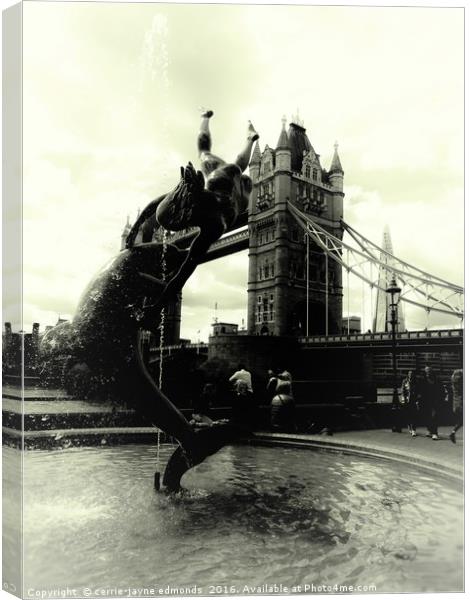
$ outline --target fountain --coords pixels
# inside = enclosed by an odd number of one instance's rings
[[[126,248],[92,280],[80,300],[75,317],[65,332],[51,330],[42,343],[47,350],[60,332],[62,346],[66,337],[71,358],[66,368],[88,369],[96,389],[112,398],[125,398],[147,419],[179,443],[177,450],[157,440],[157,470],[160,458],[168,461],[162,483],[169,491],[178,491],[182,480],[186,494],[156,495],[148,483],[155,474],[154,447],[138,445],[25,453],[25,585],[35,589],[69,586],[88,596],[106,595],[102,590],[124,589],[118,595],[131,596],[345,592],[393,592],[458,591],[462,589],[462,499],[460,485],[454,481],[432,477],[423,469],[386,460],[289,448],[268,448],[253,444],[229,445],[245,432],[226,424],[195,431],[163,391],[163,362],[157,383],[149,372],[142,351],[142,331],[152,330],[159,340],[161,360],[165,319],[163,311],[167,301],[180,290],[210,245],[229,223],[226,211],[220,210],[219,197],[205,186],[203,177],[189,163],[174,191],[155,200],[143,211],[129,234]],[[196,224],[202,230],[187,253],[165,242],[133,243],[140,227],[154,228],[159,224],[172,231]],[[199,210],[201,201],[214,210],[210,214]],[[240,174],[235,169],[234,188],[240,183]],[[47,552],[47,564],[36,559]]]

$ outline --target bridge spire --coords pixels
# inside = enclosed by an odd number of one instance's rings
[[[335,141],[334,148],[334,152],[332,161],[330,169],[330,174],[335,173],[339,173],[344,174],[344,173],[340,160],[338,153],[338,143],[339,142]]]
[[[120,248],[122,251],[125,247],[127,237],[131,229],[130,218],[129,214],[128,216],[127,214],[127,220],[125,225],[121,234],[121,244]]]
[[[276,149],[287,149],[289,148],[289,144],[288,139],[286,128],[286,118],[287,117],[283,116],[282,121],[282,127],[280,135],[277,144]]]
[[[257,140],[255,144],[251,159],[250,164],[251,165],[259,164],[261,161],[261,154],[260,150],[259,141]]]

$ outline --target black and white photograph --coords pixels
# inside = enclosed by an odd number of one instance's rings
[[[3,595],[28,599],[225,597],[464,592],[464,293],[465,3],[412,2],[400,6],[344,3],[264,4],[23,0],[2,3],[3,139],[3,320],[2,329]]]

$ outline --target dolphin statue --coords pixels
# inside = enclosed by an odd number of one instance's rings
[[[226,230],[227,196],[220,198],[213,192],[205,189],[202,175],[190,165],[181,170],[181,180],[173,191],[159,198],[147,207],[130,232],[125,249],[108,263],[91,281],[81,296],[71,325],[67,330],[69,366],[73,363],[87,365],[108,391],[109,397],[115,394],[124,395],[133,407],[150,422],[178,441],[179,447],[170,458],[163,477],[163,485],[170,491],[179,491],[181,478],[186,471],[246,432],[229,423],[219,424],[197,431],[189,423],[181,412],[159,388],[147,368],[142,352],[142,333],[146,330],[156,330],[159,320],[161,309],[179,293],[201,258],[216,239]],[[153,228],[157,223],[173,231],[196,225],[201,230],[188,251],[183,251],[168,243],[165,258],[169,274],[167,282],[163,281],[161,270],[163,246],[155,241],[134,245],[138,226],[148,227]],[[47,349],[54,345],[54,328],[42,340],[42,350],[47,353]],[[62,346],[65,332],[60,330]]]

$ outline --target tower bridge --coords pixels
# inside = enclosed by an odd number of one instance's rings
[[[247,282],[247,336],[280,336],[299,337],[303,346],[320,347],[324,337],[327,345],[354,347],[363,343],[386,348],[390,336],[342,338],[343,304],[349,310],[349,275],[359,277],[370,289],[372,306],[372,290],[376,291],[376,307],[383,306],[384,295],[392,277],[401,287],[400,304],[405,303],[422,308],[425,315],[437,311],[463,320],[463,288],[425,272],[393,256],[390,241],[381,249],[347,224],[343,216],[344,174],[336,143],[329,169],[323,167],[302,123],[292,121],[287,129],[284,120],[276,147],[255,145],[249,168],[253,189],[247,212],[241,215],[230,231],[212,245],[204,260],[205,263],[248,248],[249,264]],[[180,297],[168,311],[166,344],[178,344],[181,304]],[[188,248],[198,229],[190,229],[170,234],[168,241],[182,248]],[[424,333],[416,339],[405,337],[396,341],[400,347],[409,343],[435,343],[437,338],[445,344],[448,337]],[[388,314],[374,319],[376,333],[389,328]],[[403,313],[400,308],[398,330],[407,333]],[[157,241],[162,233],[157,229],[154,236]],[[449,334],[448,339],[455,343],[455,337]],[[123,240],[128,232],[124,229]]]

